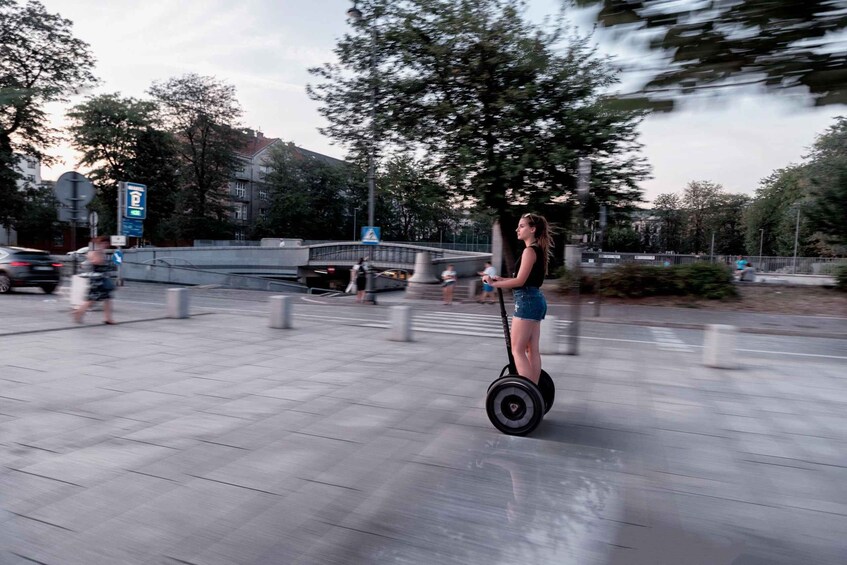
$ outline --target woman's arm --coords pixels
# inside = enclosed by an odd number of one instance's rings
[[[515,278],[488,277],[489,281],[488,283],[496,288],[516,288],[524,286],[532,270],[533,265],[536,260],[536,252],[531,248],[527,246],[522,253],[520,270]]]

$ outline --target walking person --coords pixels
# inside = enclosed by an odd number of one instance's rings
[[[111,294],[115,287],[114,283],[109,274],[112,269],[106,257],[105,250],[108,244],[106,238],[102,237],[92,241],[86,259],[91,270],[89,290],[87,300],[73,311],[72,315],[75,322],[82,324],[85,313],[96,302],[103,302],[104,323],[110,325],[115,324],[112,313],[112,299]]]
[[[363,256],[353,268],[355,273],[356,297],[356,303],[364,303],[367,279],[367,277],[364,257]]]
[[[453,264],[448,264],[446,269],[441,273],[442,287],[443,305],[452,305],[453,293],[455,285],[457,281],[457,275]]]
[[[485,275],[482,280],[495,288],[514,289],[515,308],[511,329],[511,346],[518,374],[525,377],[538,384],[542,367],[539,347],[541,322],[546,316],[547,304],[541,288],[546,276],[553,243],[548,222],[543,216],[532,214],[525,214],[520,219],[516,230],[517,238],[526,245],[515,266],[516,275],[512,278],[507,278]]]
[[[482,292],[477,302],[493,304],[495,302],[494,297],[494,287],[487,283],[483,282]],[[486,276],[486,275],[492,278],[496,276],[496,270],[490,261],[486,261],[484,270],[477,273],[479,275]]]

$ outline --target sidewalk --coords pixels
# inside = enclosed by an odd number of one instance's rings
[[[144,319],[157,309],[119,305],[121,325],[93,325],[0,337],[0,443],[0,563],[65,565],[178,564],[208,565],[409,563],[470,564],[507,563],[621,564],[844,563],[847,531],[847,393],[843,359],[746,357],[738,371],[703,368],[698,354],[623,343],[585,341],[580,357],[546,356],[543,363],[557,384],[557,402],[532,437],[501,436],[489,423],[482,406],[485,391],[504,363],[501,341],[418,333],[412,343],[388,342],[386,330],[346,326],[295,316],[292,330],[272,330],[257,316],[213,313],[184,320]],[[5,301],[2,316],[22,324],[25,316],[15,301]]]

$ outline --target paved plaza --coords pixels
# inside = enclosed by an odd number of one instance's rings
[[[119,295],[116,326],[101,325],[102,313],[90,312],[85,326],[75,326],[51,299],[0,301],[0,459],[0,563],[64,565],[167,564],[219,565],[298,564],[470,564],[531,563],[588,565],[693,564],[697,565],[836,564],[847,562],[847,339],[827,339],[828,354],[779,356],[752,352],[740,356],[738,370],[703,367],[700,351],[664,349],[633,340],[582,340],[579,356],[547,355],[543,363],[557,385],[556,404],[531,437],[507,437],[493,429],[482,407],[485,390],[505,363],[502,340],[417,331],[412,342],[389,342],[387,329],[337,322],[330,316],[301,316],[310,306],[298,303],[292,330],[271,329],[265,317],[221,310],[200,312],[189,319],[167,319],[157,303],[121,304]],[[845,319],[831,318],[793,339],[815,340],[845,332]],[[623,325],[650,322],[644,310],[618,320]],[[337,310],[365,311],[340,302]]]

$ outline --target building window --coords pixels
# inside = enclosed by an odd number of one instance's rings
[[[259,211],[259,217],[264,218],[267,216],[267,209],[265,208],[260,208]]]
[[[259,190],[258,193],[260,199],[267,201],[269,197],[268,192],[267,190]]]
[[[241,198],[246,198],[246,193],[247,183],[244,181],[236,181],[234,188],[234,193],[236,197]]]

